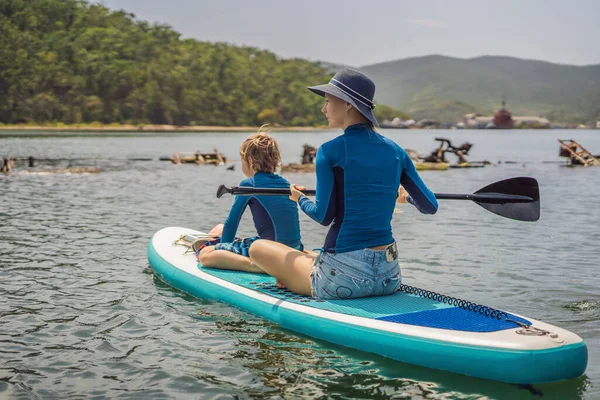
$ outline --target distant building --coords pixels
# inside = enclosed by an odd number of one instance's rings
[[[550,128],[551,126],[549,120],[544,117],[530,116],[517,116],[513,117],[514,121],[514,127],[517,128],[529,127],[542,128]]]
[[[404,129],[413,127],[415,125],[415,121],[411,119],[405,121],[397,117],[392,120],[393,121],[385,120],[379,125],[383,128],[387,128]]]
[[[502,104],[502,108],[495,111],[494,115],[493,122],[496,128],[501,129],[512,129],[514,121],[512,117],[512,113],[506,109],[506,103],[503,98]]]
[[[599,129],[600,129],[600,120],[596,122],[596,128]]]
[[[479,114],[475,114],[466,114],[464,118],[464,124],[465,128],[474,129],[484,129],[490,127],[490,125],[493,125],[493,117],[487,116],[483,116]]]
[[[531,116],[513,116],[510,110],[506,109],[506,103],[503,99],[501,109],[495,111],[494,116],[485,116],[478,114],[471,113],[464,116],[464,127],[474,129],[501,129],[524,128],[530,127],[533,128],[551,128],[550,122],[545,117]]]

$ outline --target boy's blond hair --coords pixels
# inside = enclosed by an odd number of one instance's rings
[[[281,164],[281,155],[277,143],[273,137],[269,135],[269,131],[264,124],[256,133],[248,137],[242,144],[240,148],[240,155],[241,159],[246,161],[256,172],[275,173],[278,168]]]

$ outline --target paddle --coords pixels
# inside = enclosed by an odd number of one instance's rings
[[[487,210],[503,217],[523,221],[538,221],[540,214],[540,207],[539,186],[536,179],[529,177],[517,177],[495,182],[471,194],[434,194],[438,200],[470,200]],[[290,195],[290,189],[242,187],[234,186],[229,188],[221,184],[217,191],[217,199],[228,193],[239,196],[260,195]],[[303,190],[304,195],[311,196],[316,195],[316,190]]]

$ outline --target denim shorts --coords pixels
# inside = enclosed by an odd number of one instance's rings
[[[345,299],[394,294],[400,285],[401,281],[400,267],[397,258],[397,250],[395,242],[383,250],[363,249],[341,253],[330,253],[324,252],[316,259],[312,269],[311,278],[312,296],[322,299]]]

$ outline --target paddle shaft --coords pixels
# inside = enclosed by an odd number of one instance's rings
[[[469,194],[456,194],[434,193],[437,200],[470,200],[483,203],[501,203],[505,202],[516,203],[529,203],[534,201],[534,199],[528,196],[518,195],[513,194],[491,193]]]
[[[494,203],[499,204],[511,202],[512,203],[526,203],[534,201],[531,197],[518,195],[511,195],[499,193],[464,194],[463,194],[434,194],[438,200],[470,200],[485,203]],[[236,195],[290,195],[290,189],[242,187],[232,187],[226,192]],[[313,196],[316,194],[316,190],[303,190],[302,192],[307,196]]]

